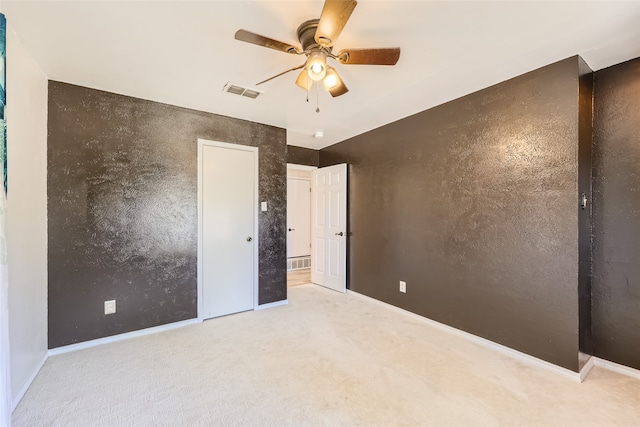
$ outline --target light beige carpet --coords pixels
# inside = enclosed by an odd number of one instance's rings
[[[310,284],[289,289],[289,305],[224,317],[163,333],[56,356],[49,359],[13,415],[14,426],[233,425],[262,426],[392,426],[399,425],[470,426],[474,425],[599,426],[640,425],[640,381],[595,367],[582,385],[558,374],[523,363],[427,325],[414,318],[352,295],[345,295]]]

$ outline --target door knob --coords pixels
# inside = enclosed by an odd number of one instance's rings
[[[246,241],[249,242],[253,241],[252,240],[252,237],[247,237]]]
[[[289,228],[288,231],[295,231],[295,229],[291,228]]]
[[[342,232],[338,232],[340,233],[335,233],[336,236],[342,236],[345,234]]]

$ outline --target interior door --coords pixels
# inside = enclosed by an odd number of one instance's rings
[[[256,180],[257,148],[238,145],[226,144],[222,146],[203,144],[200,152],[201,170],[201,237],[202,311],[201,318],[206,319],[253,309],[254,302],[256,242],[254,236],[257,185]]]
[[[307,256],[310,256],[311,195],[310,190],[311,184],[309,180],[293,178],[288,178],[287,183],[287,258]]]
[[[312,266],[311,272],[312,282],[341,292],[346,292],[346,261],[347,217],[346,213],[347,189],[347,164],[337,165],[314,170],[312,174]]]

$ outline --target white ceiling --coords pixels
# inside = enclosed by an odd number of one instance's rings
[[[350,92],[333,100],[323,89],[318,94],[320,113],[316,113],[316,92],[312,92],[307,104],[306,93],[295,85],[295,71],[258,87],[265,93],[256,100],[221,92],[227,81],[248,86],[303,62],[304,58],[234,40],[235,31],[241,28],[298,46],[296,30],[300,22],[320,16],[323,1],[54,1],[2,1],[2,9],[9,23],[50,79],[287,128],[288,144],[319,149],[396,120],[567,57],[580,54],[594,71],[640,56],[640,1],[464,1],[387,1],[361,0],[334,48],[401,47],[402,53],[397,66],[336,65]],[[318,130],[325,132],[323,140],[311,137]]]

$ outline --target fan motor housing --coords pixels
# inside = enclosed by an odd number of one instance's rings
[[[300,41],[303,50],[306,51],[316,48],[321,48],[315,40],[315,35],[317,27],[318,27],[319,19],[312,19],[302,23],[298,28],[297,31],[298,40]]]

